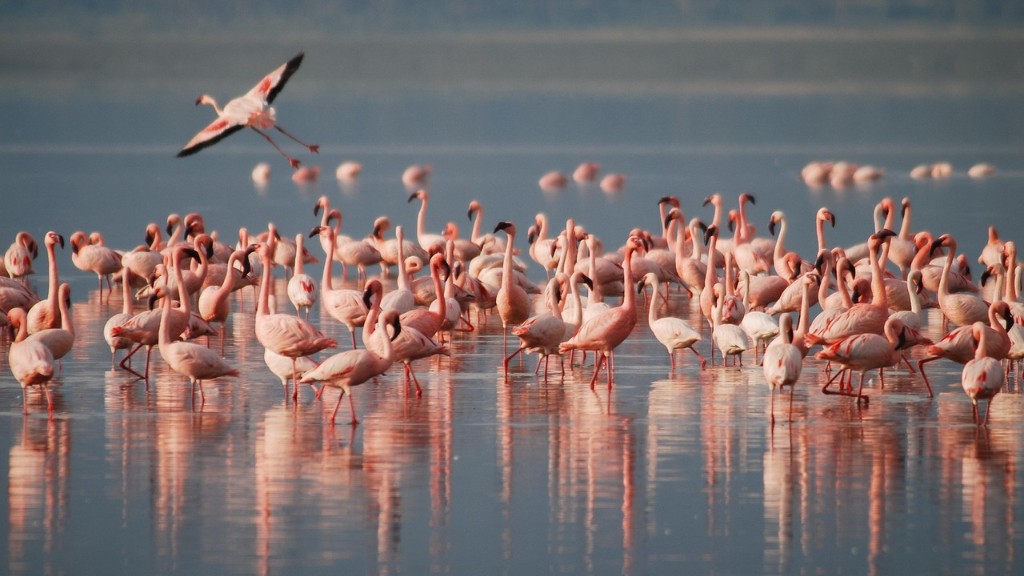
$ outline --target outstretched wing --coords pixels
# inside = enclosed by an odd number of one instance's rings
[[[182,157],[192,155],[205,148],[211,146],[242,128],[243,125],[230,122],[228,120],[219,117],[193,137],[177,155],[177,157]]]
[[[246,96],[253,96],[258,97],[270,104],[280,92],[291,76],[297,71],[305,54],[301,52],[286,63],[282,65],[267,75],[248,92]]]

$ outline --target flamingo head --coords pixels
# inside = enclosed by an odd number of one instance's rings
[[[911,208],[911,204],[909,198],[905,197],[901,201],[901,217],[905,218],[907,211]]]
[[[832,228],[834,228],[836,223],[836,216],[827,208],[823,207],[818,210],[817,217],[818,221],[830,221]]]
[[[72,234],[69,240],[73,250],[73,254],[77,255],[79,251],[83,246],[88,245],[88,239],[83,231],[77,231]]]
[[[381,297],[383,290],[381,282],[377,279],[372,279],[366,283],[363,293],[362,300],[367,309],[372,308],[373,297],[376,295],[378,299]]]
[[[728,215],[728,228],[730,232],[735,232],[736,222],[740,221],[739,220],[739,215],[738,211],[734,210],[729,210]]]
[[[666,204],[670,205],[676,208],[680,208],[680,203],[677,197],[671,195],[667,195],[660,198],[658,202],[659,206]]]
[[[314,205],[313,210],[314,216],[319,216],[320,209],[322,209],[326,212],[329,212],[330,208],[329,198],[325,195],[321,195],[318,199]]]
[[[510,222],[506,221],[501,221],[494,227],[493,233],[496,233],[500,231],[505,231],[508,236],[512,236],[515,235],[515,225]]]
[[[472,220],[473,214],[482,210],[482,207],[479,201],[473,200],[468,204],[467,217],[470,220]]]
[[[54,246],[59,244],[62,249],[65,247],[65,241],[63,236],[53,231],[49,231],[46,235],[44,241],[47,247]]]
[[[739,205],[742,207],[745,202],[749,202],[753,205],[756,205],[756,198],[752,194],[748,193],[742,193],[739,197]]]
[[[774,211],[770,216],[768,227],[769,231],[772,236],[775,236],[776,232],[775,233],[776,225],[779,224],[783,220],[784,216],[783,212],[779,211]]]
[[[677,220],[681,221],[683,217],[682,211],[677,207],[673,207],[666,215],[662,224],[667,228],[672,220]]]
[[[181,217],[177,214],[170,214],[167,219],[166,224],[166,233],[170,235],[173,231],[175,227],[179,225],[181,221]]]
[[[527,237],[528,243],[532,245],[536,240],[538,236],[538,231],[536,225],[531,225],[528,229],[528,233]]]
[[[718,233],[718,228],[715,224],[704,229],[704,242],[705,246],[709,246],[709,242],[712,237],[717,237]]]

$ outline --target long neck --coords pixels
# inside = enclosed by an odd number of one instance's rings
[[[780,228],[777,240],[776,241],[773,255],[774,259],[778,260],[783,258],[785,254],[784,244],[787,231],[787,221],[785,217],[781,217],[780,220]]]
[[[173,339],[170,324],[171,300],[170,295],[166,294],[161,300],[161,314],[158,332],[158,344],[162,351]]]
[[[59,283],[58,269],[55,251],[55,244],[48,242],[47,246],[49,279],[48,300],[54,305],[57,297]]]
[[[405,290],[409,290],[409,282],[404,257],[404,234],[400,226],[396,231],[398,262],[397,261],[398,272],[397,285],[399,289]]]
[[[635,293],[631,259],[635,251],[634,247],[630,246],[626,251],[622,266],[623,266],[623,275],[624,291],[622,304],[621,306],[626,309],[635,311],[636,306],[635,297]]]
[[[648,314],[649,324],[654,323],[657,319],[657,310],[659,307],[661,300],[661,296],[660,291],[656,283],[652,284],[653,292]],[[628,286],[626,291],[632,291]]]
[[[270,272],[272,263],[268,253],[263,253],[261,257],[263,261],[263,268],[256,314],[257,318],[269,315],[269,301],[270,279]],[[325,270],[330,268],[330,258],[325,266]],[[324,273],[329,280],[329,269]]]
[[[303,237],[301,234],[296,236],[296,251],[293,266],[293,271],[294,275],[304,274],[303,260],[302,253],[304,244]]]
[[[548,224],[547,217],[541,214],[537,219],[539,223],[537,234],[537,241],[542,241],[547,239],[548,229]]]
[[[328,229],[321,232],[321,234],[328,233],[327,259],[324,265],[321,282],[322,290],[329,291],[333,289],[332,282],[332,270],[336,246],[336,236],[331,228],[327,227]],[[299,259],[297,255],[297,260]]]
[[[229,294],[234,288],[236,281],[236,270],[234,266],[239,259],[239,257],[234,252],[228,259],[226,270],[225,277],[221,285],[218,290],[218,295],[223,296]]]
[[[68,302],[70,294],[68,288],[65,288],[59,298],[59,308],[61,315],[61,328],[73,335],[75,332]]]
[[[128,266],[124,266],[122,269],[122,301],[123,299],[122,313],[126,315],[131,315],[132,310],[130,288],[130,270]]]
[[[909,204],[904,208],[903,217],[899,234],[900,239],[908,240],[911,239],[911,235],[910,231],[911,227],[911,215],[912,211]]]
[[[191,315],[191,298],[185,285],[183,280],[183,276],[181,268],[181,262],[180,253],[179,251],[174,263],[174,273],[182,309],[186,315]],[[200,253],[201,259],[204,258],[201,251]]]
[[[849,289],[846,283],[846,278],[844,270],[837,268],[837,290],[840,294],[843,302],[843,307],[849,308],[853,306],[853,304]]]
[[[425,226],[426,213],[427,209],[427,204],[428,202],[424,197],[421,201],[421,205],[420,209],[418,213],[417,224],[417,235],[419,239],[426,235]]]
[[[705,290],[711,290],[717,280],[714,261],[714,255],[716,251],[717,241],[717,235],[712,235],[709,242],[708,249],[708,259],[705,278]]]
[[[922,310],[921,298],[908,276],[907,284],[909,297],[911,305],[911,312],[919,316]]]
[[[446,318],[447,312],[447,298],[445,297],[444,290],[440,276],[440,265],[431,265],[431,275],[438,304],[438,314],[442,321]],[[508,258],[511,258],[511,242],[509,242],[509,247],[507,250]],[[511,282],[511,273],[509,270],[507,278]],[[507,269],[511,270],[511,264],[509,264]]]
[[[579,327],[582,323],[582,319],[583,309],[581,296],[579,290],[579,282],[578,278],[575,278],[570,282],[571,296],[575,305],[572,321],[573,325]]]
[[[824,309],[825,302],[828,296],[828,290],[832,269],[832,259],[827,257],[826,257],[818,288],[818,299]]]
[[[475,211],[471,234],[471,240],[474,242],[478,242],[481,236],[482,216],[482,208],[476,208]]]
[[[956,250],[956,242],[951,240],[948,249],[947,257],[943,267],[937,292],[937,295],[944,297],[949,294],[949,277]]]
[[[869,249],[868,254],[872,272],[872,277],[871,281],[872,289],[872,305],[884,309],[888,307],[883,275],[880,262],[875,247],[869,245]]]
[[[1015,276],[1016,274],[1016,253],[1015,248],[1009,250],[1007,266],[1004,272],[1006,278],[1004,288],[1004,300],[1009,303],[1016,302],[1017,297]]]
[[[371,307],[368,312],[362,328],[362,338],[365,347],[373,335],[381,311],[379,303],[381,299],[378,294],[373,294],[371,302]],[[385,340],[389,340],[386,334],[386,329],[384,332]]]
[[[809,315],[811,286],[806,283],[802,286],[801,297],[800,316],[798,322],[798,327],[796,332],[801,335],[806,334],[809,327]],[[824,284],[828,282],[823,278],[821,283]]]
[[[825,220],[822,218],[816,218],[816,231],[818,247],[818,251],[825,250],[827,247],[825,237],[825,228],[824,224]]]

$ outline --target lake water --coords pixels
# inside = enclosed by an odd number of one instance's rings
[[[1,571],[10,574],[153,573],[218,574],[354,572],[491,574],[498,573],[1020,573],[1024,530],[1022,450],[1024,403],[1017,387],[996,397],[987,429],[974,426],[957,365],[943,360],[929,365],[935,398],[926,397],[920,377],[902,370],[887,374],[885,390],[872,378],[868,407],[819,392],[825,377],[820,362],[808,359],[795,393],[793,422],[768,423],[768,387],[749,356],[743,367],[698,369],[688,353],[675,373],[647,326],[645,306],[634,334],[616,352],[615,386],[589,389],[590,365],[545,379],[534,377],[532,357],[503,377],[500,321],[492,317],[475,332],[455,335],[450,359],[417,362],[424,395],[406,393],[398,369],[354,392],[361,425],[325,425],[336,394],[286,403],[254,337],[251,292],[234,302],[223,354],[243,375],[208,384],[205,405],[191,405],[186,384],[155,355],[150,387],[111,367],[101,328],[122,302],[100,303],[95,277],[73,268],[67,248],[59,253],[61,277],[72,285],[77,341],[54,385],[57,413],[48,421],[42,393],[30,391],[27,417],[3,350],[0,392],[0,497]],[[764,235],[771,211],[782,208],[791,222],[790,246],[808,256],[814,248],[812,216],[823,205],[838,215],[828,243],[854,245],[871,233],[870,209],[884,195],[912,200],[914,229],[954,233],[973,262],[991,225],[1018,242],[1024,144],[1021,72],[1001,60],[1020,46],[1015,36],[854,38],[745,39],[736,32],[713,41],[626,37],[372,40],[254,45],[5,40],[0,101],[0,239],[12,240],[17,231],[102,231],[113,247],[129,249],[142,242],[145,226],[172,213],[203,212],[208,226],[232,240],[240,226],[262,231],[270,220],[291,237],[317,224],[312,203],[323,194],[344,212],[344,233],[363,237],[380,214],[414,231],[418,203],[409,204],[399,174],[411,163],[432,163],[427,228],[438,232],[448,220],[468,231],[468,201],[482,200],[487,230],[503,219],[525,228],[541,210],[555,223],[572,217],[615,247],[634,226],[658,230],[657,198],[676,194],[687,216],[712,217],[700,201],[718,191],[732,204],[742,191],[756,195],[752,221]],[[305,164],[323,166],[319,183],[295,185],[286,162],[255,134],[245,130],[191,158],[172,156],[213,114],[191,104],[201,91],[227,101],[302,48],[308,58],[275,103],[281,125],[322,147],[318,157],[278,140]],[[838,158],[886,168],[885,178],[870,186],[810,189],[798,179],[804,163]],[[536,182],[548,170],[570,171],[586,159],[627,176],[624,192],[608,195],[592,184],[544,194]],[[913,165],[949,160],[956,171],[948,180],[915,181],[908,174]],[[347,158],[365,167],[357,184],[340,186],[333,169]],[[674,292],[669,310],[699,326],[699,311]],[[272,163],[271,182],[260,189],[248,176],[259,160]],[[325,314],[314,313],[314,322],[344,343],[348,332]],[[965,169],[980,160],[998,165],[991,179],[969,179]],[[872,72],[869,52],[895,47],[891,60]],[[928,314],[928,335],[941,338],[939,316]],[[31,281],[44,291],[44,274]]]

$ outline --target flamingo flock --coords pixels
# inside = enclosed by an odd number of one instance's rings
[[[651,336],[669,355],[646,361],[666,364],[669,371],[761,370],[770,391],[769,418],[775,424],[775,392],[790,389],[790,421],[794,390],[808,390],[803,364],[816,361],[829,376],[821,391],[859,405],[884,397],[885,371],[906,370],[929,398],[935,394],[924,368],[939,359],[963,364],[962,383],[976,423],[987,426],[991,406],[982,419],[977,405],[1019,381],[1024,347],[1016,244],[991,229],[979,259],[983,272],[975,281],[951,234],[912,229],[910,200],[883,199],[874,209],[875,230],[860,246],[830,246],[825,225],[837,226],[836,214],[822,206],[811,223],[792,222],[776,209],[764,223],[771,235],[759,235],[749,212],[758,200],[744,192],[732,208],[721,193],[689,203],[672,195],[657,200],[657,228],[634,227],[626,238],[603,237],[570,217],[562,230],[541,212],[528,222],[484,223],[483,205],[474,199],[467,212],[473,232],[462,238],[454,219],[438,234],[426,224],[430,193],[423,187],[430,167],[413,167],[403,177],[418,205],[416,231],[409,237],[385,215],[374,221],[366,238],[341,235],[342,211],[324,195],[313,204],[312,231],[281,235],[273,223],[254,224],[260,235],[240,228],[235,246],[220,242],[199,213],[169,216],[165,227],[154,224],[139,227],[145,243],[126,251],[106,246],[102,234],[76,231],[68,236],[73,266],[97,276],[101,303],[122,299],[102,330],[115,368],[149,385],[153,348],[159,349],[159,362],[183,378],[204,403],[204,383],[232,376],[258,382],[224,356],[223,336],[235,310],[255,310],[251,326],[234,327],[235,337],[250,338],[264,349],[267,368],[284,385],[286,401],[299,402],[299,383],[313,386],[317,402],[329,387],[340,394],[327,420],[333,424],[343,397],[348,394],[353,425],[358,422],[353,389],[369,381],[383,382],[391,366],[402,364],[405,392],[425,393],[413,365],[453,354],[461,333],[500,330],[504,350],[495,367],[508,382],[517,356],[537,354],[536,378],[551,379],[550,359],[557,359],[561,382],[569,386],[567,367],[589,365],[589,388],[615,387],[616,353],[627,340]],[[28,413],[28,387],[48,388],[75,342],[70,289],[58,272],[57,253],[66,246],[64,235],[50,230],[43,239],[48,284],[40,297],[27,281],[36,273],[40,246],[28,232],[17,232],[5,256],[0,286],[0,323],[9,324],[8,367],[25,392],[23,409]],[[244,98],[268,105],[301,61],[301,55],[275,71]],[[787,236],[802,228],[816,230],[816,253],[802,255],[786,247]],[[926,336],[926,311],[941,313],[943,335],[934,342]],[[349,331],[350,345],[326,336],[324,322],[333,322]],[[595,180],[599,165],[584,162],[572,176],[581,183]],[[231,132],[228,126],[185,149],[194,152]],[[287,293],[278,299],[272,277],[284,274]],[[866,375],[878,373],[878,390],[865,392]],[[344,287],[335,287],[334,261],[342,263]],[[683,210],[701,211],[708,221],[685,219]],[[308,274],[305,267],[318,265],[323,254],[322,275]],[[676,352],[688,350],[700,363],[691,365]],[[236,122],[233,127],[267,128],[270,124]],[[145,347],[145,367],[131,359]],[[686,320],[695,313],[705,320],[693,326]],[[346,279],[349,266],[358,269],[353,282]],[[276,310],[286,295],[291,310]],[[753,369],[742,357],[752,351]],[[219,115],[242,105],[233,101]]]

